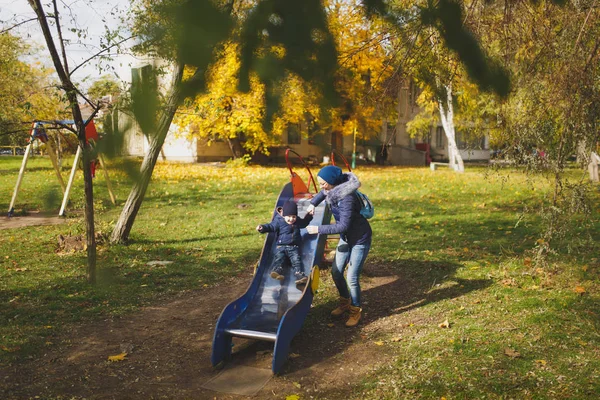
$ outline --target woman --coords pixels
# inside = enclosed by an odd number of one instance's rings
[[[361,317],[362,310],[361,305],[359,276],[371,246],[372,231],[369,222],[360,214],[361,203],[355,192],[361,185],[356,175],[350,172],[344,174],[338,166],[326,166],[320,170],[317,176],[317,180],[322,190],[312,199],[307,212],[313,214],[315,206],[326,200],[336,221],[334,225],[311,226],[306,227],[308,234],[340,234],[340,240],[337,247],[335,260],[332,266],[332,276],[339,293],[339,306],[331,312],[331,316],[340,316],[348,310],[349,316],[345,326],[352,327],[357,325]],[[344,269],[348,264],[347,281],[344,277]]]

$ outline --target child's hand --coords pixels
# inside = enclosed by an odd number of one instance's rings
[[[310,204],[307,209],[307,214],[314,215],[315,206],[312,204]]]
[[[262,232],[262,226],[260,225],[259,224],[256,228],[256,229],[258,232]]]

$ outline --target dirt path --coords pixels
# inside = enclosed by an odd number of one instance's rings
[[[244,399],[249,397],[214,392],[201,388],[202,384],[219,373],[211,367],[210,358],[214,325],[223,307],[245,291],[249,283],[248,277],[238,277],[214,287],[183,293],[172,301],[117,319],[111,319],[76,328],[58,338],[47,353],[11,366],[0,368],[0,399],[52,398],[91,399]],[[324,316],[334,306],[333,302],[313,308],[303,328],[293,341],[288,361],[281,376],[274,376],[253,399],[285,399],[287,395],[298,394],[302,398],[339,399],[360,398],[360,394],[353,393],[353,385],[383,362],[389,362],[390,350],[388,346],[378,346],[373,338],[382,333],[401,335],[408,322],[415,317],[411,304],[423,291],[400,276],[380,270],[376,277],[365,274],[363,288],[366,314],[363,322],[355,329],[344,328],[343,321],[332,321]],[[235,344],[232,364],[271,369],[272,343],[238,340]],[[107,357],[124,351],[130,352],[123,361],[109,362]],[[321,275],[325,285],[328,281],[328,271]]]
[[[44,225],[54,225],[66,223],[66,218],[60,217],[54,214],[45,214],[37,212],[31,212],[24,216],[16,216],[10,217],[4,216],[0,217],[0,230],[17,228],[29,226]]]

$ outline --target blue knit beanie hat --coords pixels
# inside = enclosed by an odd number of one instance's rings
[[[336,166],[330,165],[325,167],[324,167],[318,172],[317,176],[320,177],[330,185],[336,185],[340,183],[342,175],[342,170]]]
[[[298,212],[297,209],[297,205],[294,201],[290,200],[288,200],[283,206],[282,215],[285,216],[297,216]]]

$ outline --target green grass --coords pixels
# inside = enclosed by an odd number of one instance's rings
[[[399,398],[600,398],[600,357],[598,275],[599,205],[598,186],[591,188],[591,214],[571,217],[564,241],[551,243],[557,251],[545,266],[533,265],[533,251],[543,232],[542,217],[530,211],[548,207],[549,181],[542,175],[525,175],[514,168],[495,172],[481,167],[468,167],[464,174],[421,168],[360,168],[356,171],[375,206],[373,247],[368,261],[375,271],[379,265],[407,280],[406,297],[420,303],[399,309],[390,316],[402,328],[403,340],[393,341],[393,333],[382,329],[371,339],[383,341],[389,360],[353,387],[356,398],[394,399]],[[265,239],[254,231],[256,224],[268,221],[279,191],[288,179],[288,169],[277,167],[228,168],[196,165],[159,164],[134,226],[129,246],[110,246],[102,242],[98,249],[98,285],[91,286],[85,282],[85,253],[56,254],[57,235],[84,233],[81,215],[72,211],[66,225],[33,227],[0,231],[0,361],[18,362],[25,355],[38,353],[71,325],[134,311],[142,305],[155,303],[173,294],[211,285],[229,275],[250,275]],[[48,159],[31,159],[16,209],[57,212],[60,202],[60,189]],[[104,177],[100,172],[95,180],[97,230],[108,234],[121,209],[110,204]],[[7,210],[21,159],[3,156],[0,160],[0,208]],[[121,205],[129,192],[130,180],[122,169],[114,167],[109,173]],[[69,211],[83,208],[82,184],[74,187]],[[325,287],[317,298],[317,305],[335,300],[333,287]],[[166,259],[173,264],[150,266],[147,262]],[[437,325],[448,318],[449,330]],[[575,180],[581,173],[575,170],[569,172]]]

